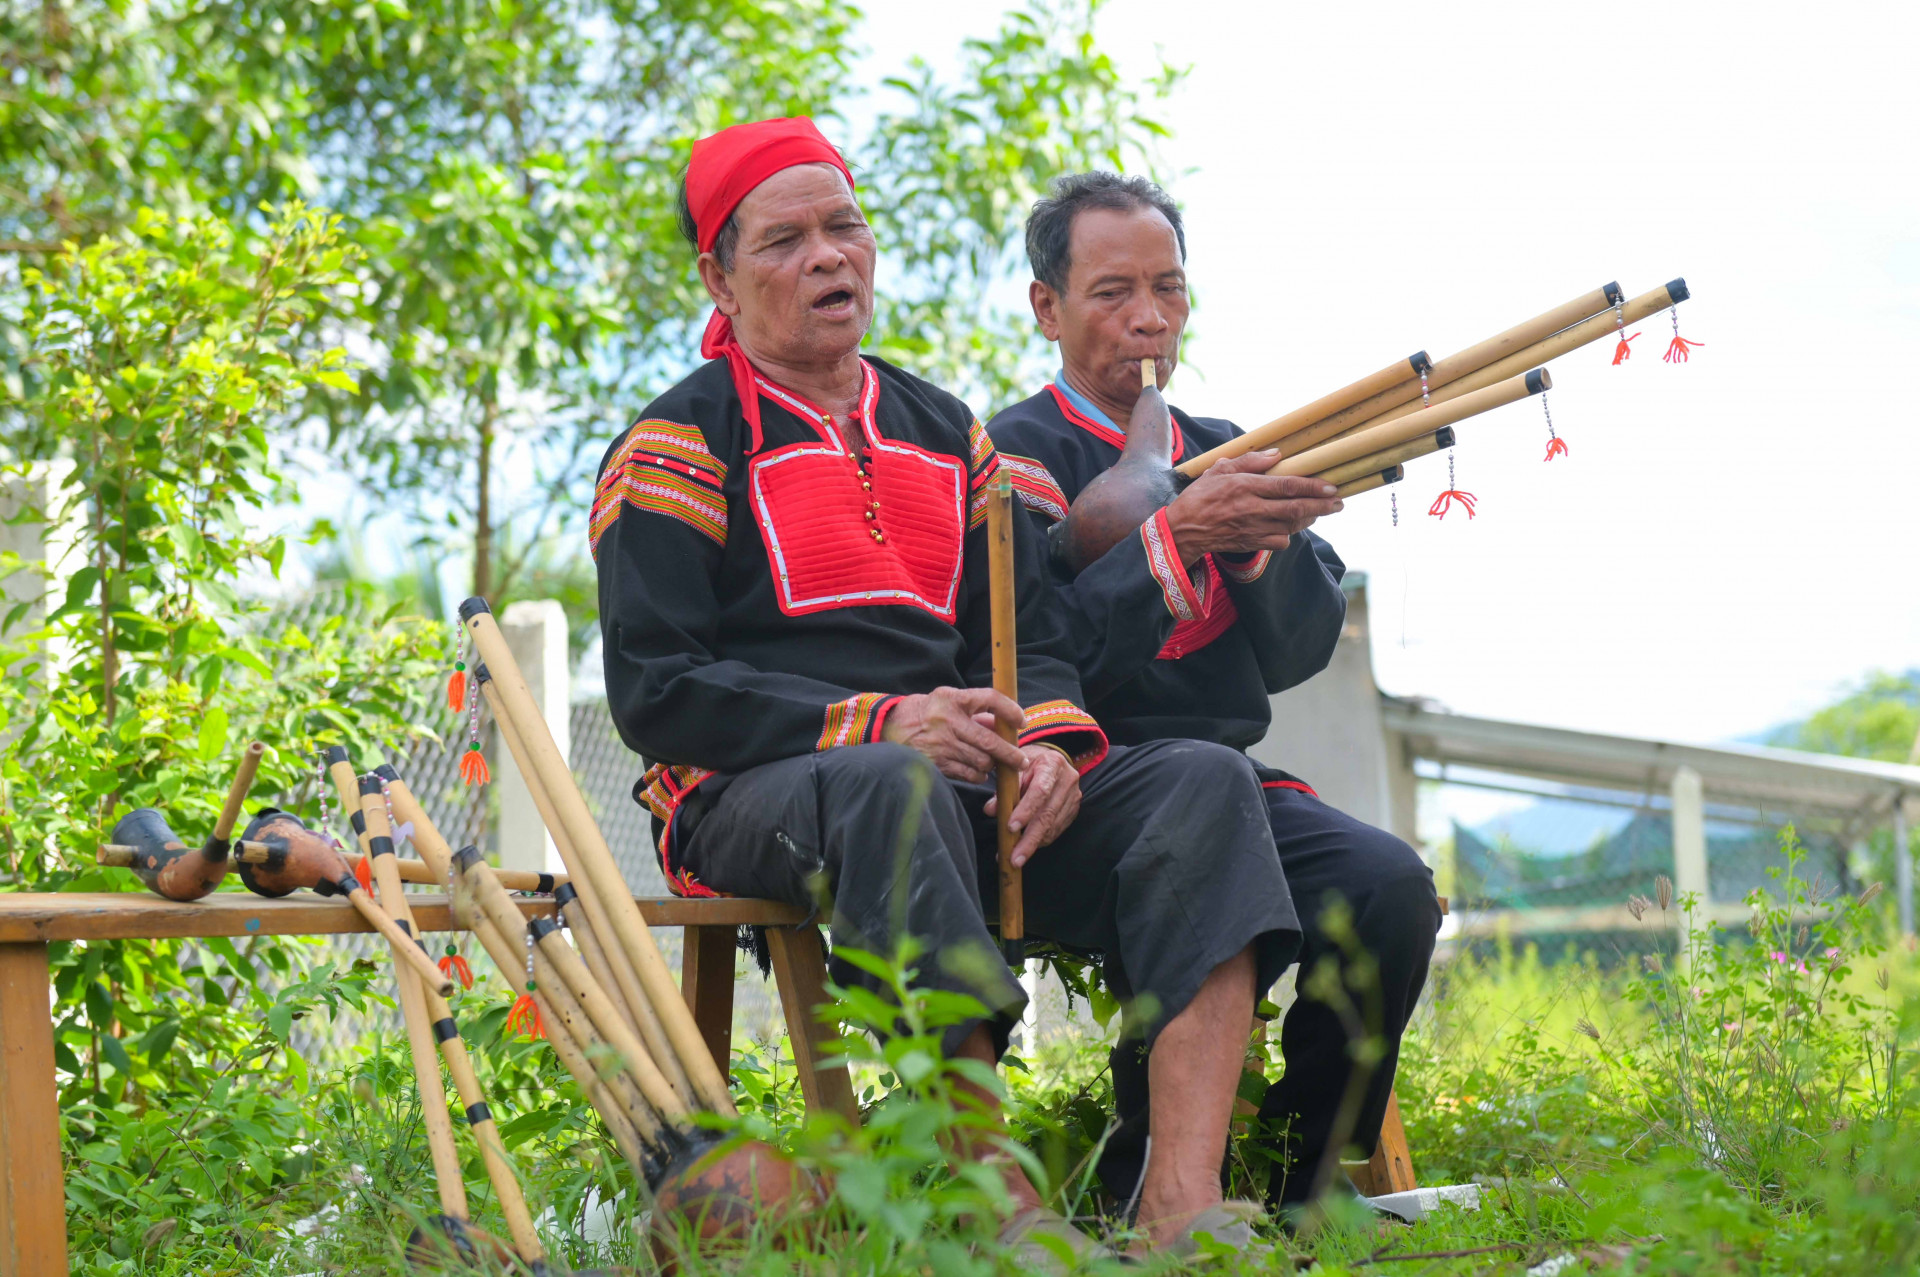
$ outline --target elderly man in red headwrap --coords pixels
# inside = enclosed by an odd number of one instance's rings
[[[1191,1252],[1197,1233],[1244,1245],[1255,1207],[1221,1200],[1219,1165],[1255,997],[1288,964],[1300,940],[1257,779],[1243,754],[1217,745],[1175,740],[1113,750],[1086,710],[1037,535],[1018,544],[1019,705],[992,690],[983,488],[999,462],[977,418],[955,397],[859,350],[871,317],[876,248],[843,159],[806,119],[740,125],[696,143],[684,183],[683,221],[715,309],[701,348],[710,361],[652,402],[603,459],[591,521],[611,712],[624,739],[649,765],[635,793],[651,808],[664,872],[677,892],[772,897],[826,910],[835,945],[891,955],[911,936],[917,985],[972,994],[982,1007],[944,1034],[951,1055],[996,1062],[1026,1001],[987,929],[996,847],[990,779],[996,763],[1019,769],[1022,795],[1013,814],[1031,934],[1105,958],[1132,1032],[1152,1047],[1153,1148],[1139,1188],[1140,1220],[1155,1247]],[[1012,1202],[1008,1240],[1049,1232],[1083,1249],[1089,1241],[1045,1208],[999,1137],[983,1137],[955,1155],[997,1162]],[[874,988],[869,975],[836,958],[835,978]],[[996,736],[995,720],[1017,729],[1017,745]],[[977,1099],[997,1122],[996,1100],[983,1090]]]

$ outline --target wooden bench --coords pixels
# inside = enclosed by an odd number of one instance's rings
[[[64,1277],[68,1273],[60,1114],[56,1091],[48,945],[54,942],[366,933],[372,929],[348,903],[305,894],[276,900],[225,891],[192,903],[172,902],[148,893],[0,893],[0,1277]],[[765,900],[668,898],[638,899],[643,920],[651,927],[684,928],[682,991],[709,1050],[725,1071],[730,1057],[738,926],[766,925],[774,977],[806,1106],[858,1118],[846,1069],[820,1064],[838,1046],[835,1032],[815,1018],[812,1010],[827,1001],[823,938],[802,909]],[[1396,1103],[1390,1100],[1386,1126],[1370,1163],[1348,1168],[1363,1192],[1380,1193],[1413,1188],[1414,1178]],[[448,900],[443,895],[409,895],[409,902],[422,933],[456,931]],[[553,903],[545,898],[515,898],[525,916],[553,916]]]

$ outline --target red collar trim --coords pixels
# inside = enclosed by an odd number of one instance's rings
[[[825,441],[845,452],[845,447],[832,424],[832,416],[803,396],[774,382],[755,369],[754,380],[760,394],[771,399],[798,417],[812,425]],[[879,438],[875,419],[879,390],[878,378],[872,367],[862,358],[863,385],[858,404],[853,414],[872,437]]]
[[[1050,393],[1059,409],[1069,422],[1089,432],[1117,449],[1125,449],[1125,434],[1088,417],[1075,408],[1054,383],[1046,383],[1045,390]],[[1172,421],[1172,459],[1176,464],[1182,460],[1184,452],[1184,435],[1175,417]]]

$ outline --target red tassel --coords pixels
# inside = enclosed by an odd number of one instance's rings
[[[1475,503],[1477,499],[1473,494],[1453,489],[1449,489],[1438,496],[1428,511],[1431,516],[1444,519],[1453,502],[1458,501],[1464,508],[1471,520],[1475,516]]]
[[[1568,449],[1565,441],[1555,436],[1549,442],[1544,460],[1549,462],[1557,455],[1568,455]]]
[[[1631,353],[1628,343],[1641,334],[1637,333],[1623,336],[1619,339],[1612,362],[1616,366],[1621,364],[1629,358]]]
[[[370,858],[361,857],[354,866],[354,876],[364,890],[370,894],[374,891]]]
[[[456,665],[455,671],[450,675],[447,686],[447,702],[449,710],[457,713],[465,706],[467,694],[467,678],[463,663]]]
[[[513,1005],[506,1022],[506,1030],[510,1036],[524,1032],[529,1039],[538,1039],[545,1036],[538,1007],[529,992],[520,996]]]
[[[490,780],[490,773],[485,759],[480,749],[478,742],[474,742],[463,756],[459,768],[459,772],[463,782],[469,785],[478,784],[487,784]]]
[[[462,956],[451,952],[446,956],[440,959],[437,964],[438,968],[451,979],[457,979],[463,988],[471,989],[475,981],[469,962]]]
[[[1663,362],[1676,363],[1683,363],[1688,361],[1690,348],[1705,345],[1701,342],[1690,341],[1679,336],[1676,332],[1669,345],[1663,358]]]

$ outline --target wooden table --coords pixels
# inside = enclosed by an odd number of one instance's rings
[[[373,930],[347,902],[303,893],[277,900],[224,891],[189,904],[131,893],[0,893],[0,1277],[64,1277],[68,1273],[60,1114],[56,1089],[48,944],[65,941],[349,934]],[[802,909],[763,900],[648,898],[637,901],[647,925],[687,928],[682,988],[705,1040],[724,1070],[727,1066],[733,1001],[734,929],[743,924],[767,925],[783,1007],[807,1103],[853,1113],[851,1085],[843,1069],[818,1069],[817,1059],[835,1047],[830,1032],[814,1020],[811,1009],[825,1000],[823,952],[816,929]],[[409,894],[408,902],[423,933],[456,930],[445,895]],[[553,916],[550,898],[515,898],[524,916]]]

